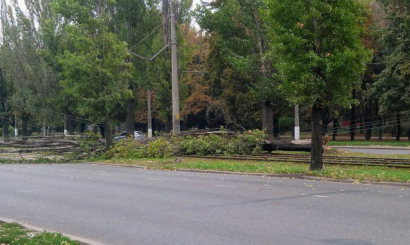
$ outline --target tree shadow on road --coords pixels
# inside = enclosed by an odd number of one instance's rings
[[[351,239],[323,239],[319,241],[324,244],[335,245],[374,245],[374,243],[366,241]]]
[[[357,193],[364,193],[368,191],[357,191],[353,190],[351,191],[344,191],[328,192],[316,193],[306,194],[294,196],[284,197],[274,198],[262,199],[246,201],[241,202],[224,204],[213,205],[205,206],[208,208],[215,208],[220,207],[231,206],[242,205],[259,203],[266,202],[279,201],[292,199],[296,199],[309,197],[316,196],[322,196],[339,194],[344,193],[342,194]]]

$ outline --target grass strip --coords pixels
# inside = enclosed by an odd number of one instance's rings
[[[58,233],[54,233],[44,232],[40,233],[31,231],[16,223],[0,223],[0,244],[17,245],[80,245],[81,243],[74,241],[70,240],[69,238],[65,237]]]
[[[149,169],[165,170],[188,169],[211,170],[227,171],[249,173],[284,174],[300,174],[337,179],[352,179],[362,181],[364,180],[375,181],[410,183],[410,169],[399,169],[383,167],[332,165],[326,165],[325,170],[315,171],[311,171],[308,164],[283,162],[255,161],[240,161],[220,159],[182,158],[175,162],[175,158],[130,159],[116,158],[105,160],[101,162],[112,164],[135,165],[144,166]]]

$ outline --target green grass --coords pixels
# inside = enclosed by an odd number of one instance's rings
[[[400,146],[405,147],[410,146],[410,141],[330,141],[328,144],[331,146]]]
[[[80,243],[72,240],[57,233],[53,233],[43,232],[44,233],[33,232],[28,230],[16,223],[0,223],[0,244],[17,245],[62,245],[79,245]]]
[[[182,158],[182,162],[175,162],[175,158],[149,159],[114,159],[102,161],[102,162],[110,164],[136,165],[143,166],[149,169],[168,170],[170,171],[183,168],[184,169],[214,170],[252,173],[281,174],[302,174],[337,179],[351,179],[360,180],[383,181],[395,182],[410,183],[410,169],[399,169],[383,167],[351,166],[339,165],[327,165],[324,170],[318,171],[310,171],[308,164],[281,162],[271,162],[223,160],[192,158]]]

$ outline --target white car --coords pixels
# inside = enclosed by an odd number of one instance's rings
[[[115,142],[116,141],[123,139],[125,139],[128,137],[126,136],[132,135],[131,132],[125,131],[124,130],[121,134],[115,137],[114,138]],[[137,140],[141,140],[145,139],[145,137],[143,133],[139,131],[134,131],[133,136],[134,139]]]

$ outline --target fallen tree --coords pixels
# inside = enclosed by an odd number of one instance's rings
[[[311,145],[309,144],[295,144],[291,142],[281,141],[265,141],[261,150],[270,152],[275,151],[293,151],[310,152],[311,150]]]

